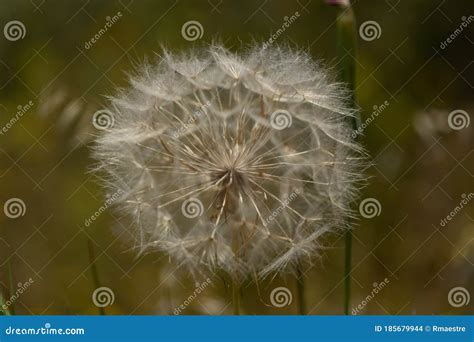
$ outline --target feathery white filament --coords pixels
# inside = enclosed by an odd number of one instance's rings
[[[329,80],[326,71],[304,53],[281,47],[254,48],[242,55],[236,55],[220,46],[213,46],[206,50],[194,50],[185,55],[165,54],[166,58],[153,66],[146,66],[131,81],[132,87],[113,98],[109,111],[114,113],[114,125],[103,132],[96,142],[95,153],[100,169],[105,171],[104,183],[112,193],[122,190],[123,196],[118,201],[120,208],[135,220],[137,246],[142,250],[155,249],[166,251],[180,263],[195,271],[220,268],[232,273],[249,274],[256,271],[263,276],[292,266],[317,254],[321,247],[320,238],[326,233],[346,228],[345,219],[351,213],[349,205],[361,183],[362,148],[351,141],[350,118],[355,111],[345,105],[348,95],[342,86]]]

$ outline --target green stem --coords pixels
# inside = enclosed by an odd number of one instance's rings
[[[11,262],[11,258],[10,258],[7,263],[8,273],[9,293],[9,294],[11,297],[14,292],[14,285],[13,272]],[[11,315],[15,315],[16,310],[15,309],[15,305],[13,301],[12,301],[11,305],[8,308],[8,310]]]
[[[1,289],[0,291],[0,316],[5,315],[10,315],[10,312],[7,306],[6,307],[6,302],[3,295]]]
[[[297,280],[296,278],[297,286],[298,314],[301,315],[306,315],[307,310],[306,308],[306,304],[304,296],[305,292],[305,288],[304,275],[302,271],[300,266],[297,266],[296,270],[297,274]]]
[[[11,257],[10,257],[7,262],[7,278],[8,278],[6,291],[4,291],[0,286],[0,316],[3,315],[10,315],[12,314],[9,307],[5,304],[7,303],[6,299],[10,294],[12,288],[11,286],[12,280],[11,261]],[[3,230],[1,226],[0,228],[0,232],[3,233]]]
[[[91,239],[87,239],[88,248],[89,260],[91,267],[91,273],[94,286],[94,290],[100,287],[100,282],[98,270],[96,265],[96,261],[95,252]],[[99,314],[101,315],[105,315],[105,309],[102,307],[98,307]]]
[[[231,275],[232,281],[232,290],[233,312],[234,315],[240,315],[240,305],[241,297],[240,290],[241,292],[240,283],[240,278],[237,272],[236,274]],[[238,227],[234,227],[232,234],[232,240],[234,257],[238,264],[240,257],[240,251],[241,247],[239,235],[239,231]]]
[[[238,279],[234,276],[232,276],[232,288],[233,308],[233,314],[237,316],[238,315],[240,315],[240,283]]]
[[[351,93],[350,105],[356,109],[356,102],[355,83],[356,71],[355,60],[357,53],[357,44],[356,23],[353,10],[349,1],[341,1],[339,6],[340,10],[337,20],[338,47],[341,66],[341,81],[345,83]],[[352,233],[349,229],[345,234],[345,246],[344,289],[344,314],[349,315],[351,288]],[[353,129],[358,129],[361,119],[357,116],[350,118]]]
[[[344,277],[345,275],[344,282],[344,314],[349,315],[350,300],[351,290],[351,271],[352,247],[352,232],[348,230],[345,234],[345,258]]]

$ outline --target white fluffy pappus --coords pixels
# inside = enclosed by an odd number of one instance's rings
[[[241,54],[234,54],[218,44],[208,48],[191,50],[182,54],[166,53],[155,65],[145,65],[131,79],[131,88],[120,91],[111,101],[109,110],[113,115],[113,126],[106,129],[96,140],[94,156],[98,161],[97,168],[109,193],[122,193],[116,202],[118,210],[134,219],[133,230],[136,247],[143,251],[164,250],[180,266],[188,267],[193,273],[222,269],[231,274],[264,276],[289,269],[316,256],[321,249],[321,238],[331,232],[342,232],[349,228],[346,219],[352,215],[350,205],[364,181],[362,170],[365,158],[364,150],[351,139],[351,121],[356,111],[347,105],[350,95],[341,84],[331,81],[326,70],[304,52],[285,47],[254,47]]]

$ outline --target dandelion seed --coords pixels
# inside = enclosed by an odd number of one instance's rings
[[[349,120],[356,112],[345,104],[349,96],[341,84],[331,82],[325,70],[305,53],[284,47],[253,48],[243,55],[234,54],[220,46],[212,46],[208,49],[195,50],[183,55],[165,54],[165,58],[153,66],[146,65],[131,81],[132,87],[112,98],[109,110],[114,113],[114,125],[97,137],[94,155],[99,162],[98,170],[105,171],[104,183],[111,193],[121,192],[123,196],[117,202],[121,210],[133,217],[137,247],[141,250],[159,250],[167,252],[179,264],[187,267],[193,272],[221,269],[233,274],[249,275],[257,272],[262,276],[293,267],[298,263],[313,258],[321,249],[320,238],[328,233],[347,229],[346,218],[351,215],[350,204],[362,183],[363,150],[352,141]],[[183,215],[183,210],[190,201],[198,204],[192,214]]]

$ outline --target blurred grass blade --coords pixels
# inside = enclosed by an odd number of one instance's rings
[[[355,88],[356,68],[355,60],[357,57],[357,37],[356,22],[353,10],[348,0],[344,6],[340,6],[341,11],[337,18],[337,33],[338,37],[337,41],[340,65],[340,80],[345,83],[351,94],[351,104],[353,108],[357,108],[357,104]],[[354,130],[360,126],[360,119],[359,115],[357,115],[350,120]]]
[[[235,274],[231,275],[232,292],[233,314],[237,316],[240,315],[241,309],[240,311],[241,301],[241,280],[239,274]],[[241,247],[241,242],[238,230],[238,228],[234,226],[232,229],[232,246],[235,259],[237,263],[239,262]]]
[[[11,262],[11,258],[10,258],[7,263],[8,273],[8,280],[9,288],[8,293],[9,291],[9,296],[12,296],[15,291],[14,289],[14,285],[13,272]],[[15,305],[12,300],[12,302],[8,308],[9,314],[11,315],[15,315]]]
[[[3,296],[2,291],[0,291],[0,316],[5,315],[10,315],[10,312],[7,306],[6,307],[6,302]]]
[[[351,93],[350,106],[357,109],[355,87],[355,81],[356,71],[355,60],[357,53],[357,46],[356,23],[354,13],[349,0],[334,0],[327,3],[339,6],[340,12],[336,20],[337,32],[337,39],[340,67],[340,80],[345,83]],[[345,240],[344,293],[344,314],[349,315],[351,288],[352,246],[352,231],[348,230],[345,234]],[[357,129],[360,124],[360,118],[358,115],[350,119],[353,129]]]
[[[89,260],[91,269],[91,273],[93,282],[94,290],[99,288],[100,286],[100,282],[99,275],[97,267],[96,262],[95,252],[92,240],[89,237],[87,240],[88,248]],[[101,315],[105,315],[105,309],[102,307],[98,307],[99,314]]]
[[[297,274],[296,279],[297,296],[298,310],[298,315],[306,315],[307,310],[306,306],[305,297],[305,280],[304,278],[305,276],[302,270],[302,267],[299,263],[296,269]]]
[[[240,315],[240,285],[239,280],[234,277],[232,277],[232,291],[233,315],[237,315],[236,316]]]

